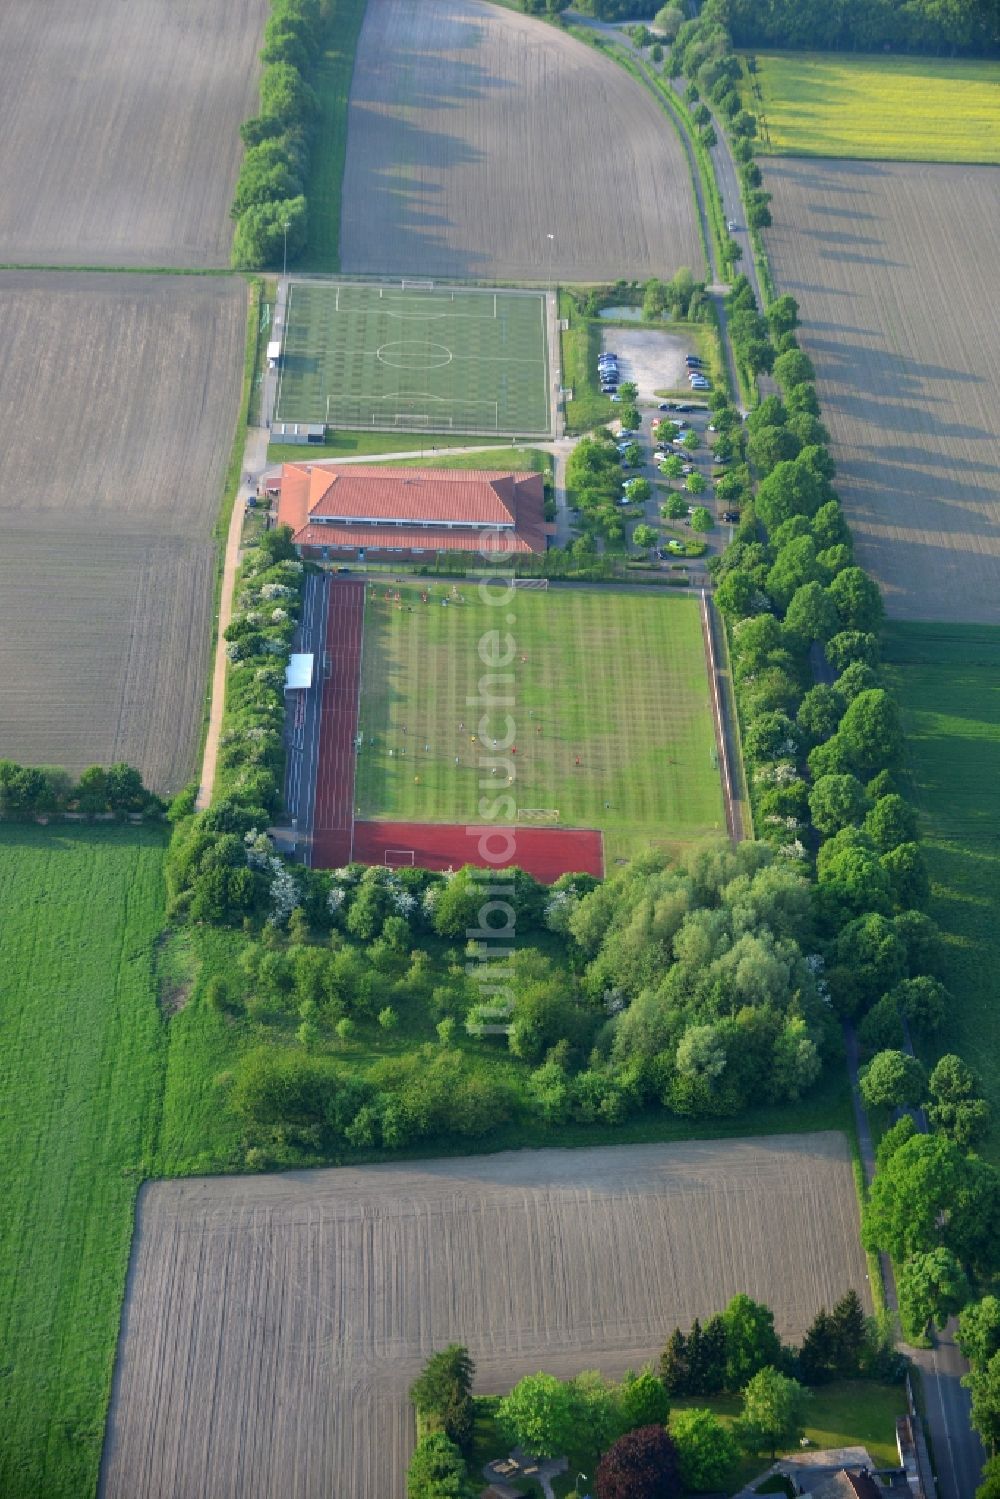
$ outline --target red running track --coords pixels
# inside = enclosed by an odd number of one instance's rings
[[[323,684],[323,690],[313,832],[312,865],[319,868],[338,868],[352,861],[352,852],[355,775],[355,740],[357,735],[364,611],[364,584],[359,581],[344,582],[334,579],[330,585],[325,648],[329,656],[330,674]]]
[[[461,825],[379,821],[356,822],[354,829],[353,858],[368,864],[412,865],[433,870],[443,870],[471,864],[481,868],[518,866],[545,883],[552,883],[563,873],[588,873],[600,878],[604,875],[603,838],[599,830],[584,829],[472,827]],[[486,839],[482,852],[479,840]],[[508,843],[514,847],[507,853]]]

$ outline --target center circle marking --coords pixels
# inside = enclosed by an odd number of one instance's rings
[[[422,340],[400,340],[386,343],[378,348],[376,357],[381,362],[392,368],[403,370],[429,370],[443,367],[452,362],[453,356],[452,351],[442,344],[426,342]]]

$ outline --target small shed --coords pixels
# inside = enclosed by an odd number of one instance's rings
[[[271,441],[277,443],[300,445],[325,443],[326,435],[325,424],[311,424],[276,422],[271,426]]]
[[[286,670],[285,692],[308,690],[312,686],[314,667],[314,655],[310,653],[292,653]]]

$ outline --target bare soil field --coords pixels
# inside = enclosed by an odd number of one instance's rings
[[[0,756],[78,769],[122,759],[138,765],[157,790],[176,790],[191,773],[200,729],[209,648],[215,523],[239,405],[247,293],[240,280],[17,272],[0,274],[6,345],[0,372],[0,403],[4,424],[4,457],[0,469]]]
[[[340,246],[343,271],[401,276],[584,282],[630,277],[671,276],[681,264],[703,274],[703,258],[690,179],[678,137],[643,87],[609,59],[544,23],[477,0],[369,0],[356,58],[349,108]]]
[[[820,160],[763,162],[775,225],[766,235],[777,291],[797,297],[803,320],[801,342],[816,364],[823,418],[831,430],[840,491],[862,561],[881,583],[889,615],[895,618],[1000,623],[1000,267],[996,253],[996,204],[1000,190],[1000,168]]]
[[[255,108],[259,69],[256,59],[267,9],[266,0],[130,0],[123,5],[94,0],[4,0],[0,58],[0,262],[206,267],[227,265],[232,232],[228,211],[242,152],[238,126]]]
[[[414,1426],[405,1391],[429,1352],[454,1340],[467,1343],[478,1364],[478,1389],[496,1393],[538,1367],[566,1375],[595,1365],[614,1376],[657,1355],[673,1326],[708,1316],[739,1290],[769,1302],[784,1337],[800,1337],[817,1310],[854,1286],[869,1305],[849,1147],[838,1133],[712,1142],[533,1152],[254,1177],[152,1183],[141,1192],[100,1490],[106,1499],[209,1499],[250,1494],[259,1499],[313,1499],[336,1493],[356,1499],[402,1499]]]

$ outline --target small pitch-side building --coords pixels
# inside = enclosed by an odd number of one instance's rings
[[[277,514],[278,525],[289,525],[301,556],[363,559],[385,553],[419,559],[442,551],[540,553],[546,550],[543,478],[537,473],[389,469],[367,466],[351,467],[293,462],[282,467]]]

